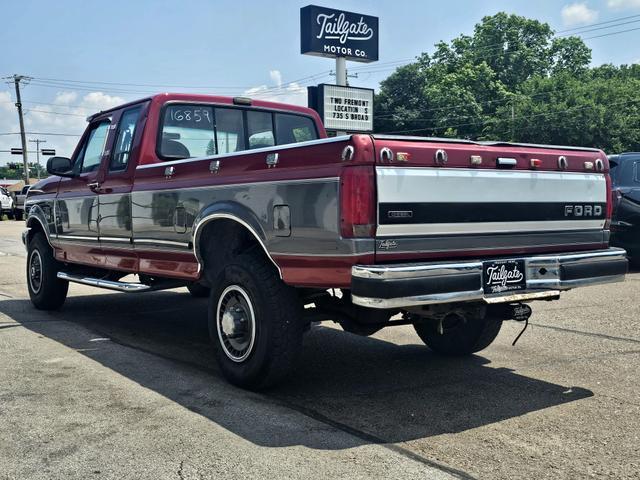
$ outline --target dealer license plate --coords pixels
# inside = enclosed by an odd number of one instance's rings
[[[496,294],[522,290],[526,289],[526,281],[525,260],[500,260],[498,261],[488,261],[483,263],[483,286],[485,294]]]

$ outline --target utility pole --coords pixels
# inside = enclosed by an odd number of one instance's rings
[[[20,91],[20,83],[23,82],[28,83],[31,79],[31,77],[15,74],[11,77],[6,77],[9,83],[13,82],[15,86],[16,96],[16,106],[18,111],[21,141],[23,156],[23,161],[25,180],[25,184],[29,186],[29,174],[27,150],[26,134],[25,133],[23,115]]]
[[[39,181],[41,179],[40,170],[40,162],[39,158],[40,152],[40,144],[42,143],[46,143],[46,140],[38,139],[29,139],[28,141],[32,143],[36,143],[37,168],[37,177]]]

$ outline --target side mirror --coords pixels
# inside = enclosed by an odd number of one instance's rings
[[[69,158],[56,156],[48,159],[46,167],[47,172],[53,175],[67,177],[74,177],[75,175],[72,171],[73,164]]]

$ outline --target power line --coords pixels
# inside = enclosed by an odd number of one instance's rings
[[[563,30],[556,31],[556,34],[579,30],[581,30],[585,28],[589,28],[595,26],[613,23],[631,18],[635,18],[640,17],[640,13],[635,15],[632,15],[620,17],[611,20],[595,23],[589,25],[585,25],[580,27],[576,27]]]
[[[575,36],[579,35],[593,31],[596,31],[605,29],[614,28],[625,25],[640,22],[640,18],[635,20],[633,20],[606,26],[597,27],[584,30],[581,31],[576,34],[569,33],[569,34],[558,35],[554,38],[559,38],[571,36]]]
[[[57,115],[70,116],[75,116],[79,117],[86,118],[86,115],[64,112],[51,111],[34,109],[25,109],[24,112],[35,112],[40,113]]]
[[[581,37],[578,35],[559,35],[551,37],[551,41],[556,38],[565,38],[568,36],[575,36],[583,40],[587,40],[605,37],[612,36],[633,31],[640,30],[640,27],[636,28],[628,29],[587,37]],[[379,73],[385,71],[392,70],[397,67],[395,66],[380,68],[383,64],[379,64],[375,65],[367,65],[350,69],[352,71],[356,70],[360,73]],[[477,48],[473,48],[469,50],[470,53],[476,55],[481,54],[487,50],[495,50],[500,47],[504,48],[505,42],[498,42],[496,43],[487,45]],[[501,50],[495,54],[487,56],[483,56],[482,59],[485,60],[508,55],[516,55],[522,52],[518,50],[511,51],[507,50]],[[397,66],[403,66],[412,62],[399,62],[388,62],[388,64],[398,64]],[[613,28],[624,24],[614,25],[606,28]],[[457,52],[453,51],[454,55],[459,55]],[[582,34],[587,32],[578,32]],[[633,22],[626,22],[629,23],[635,23]]]
[[[628,29],[620,31],[594,36],[588,37],[583,38],[583,40],[586,40],[599,38],[611,36],[628,32],[640,30],[640,26],[636,28]]]
[[[33,132],[29,131],[24,134],[31,135],[56,136],[71,136],[78,137],[82,135],[78,134],[75,134],[55,132]],[[15,135],[19,135],[22,133],[20,132],[2,132],[4,133],[0,133],[1,136]]]
[[[222,86],[200,85],[186,85],[164,84],[127,83],[125,82],[108,82],[88,80],[81,80],[61,79],[38,77],[34,77],[35,80],[40,81],[70,83],[103,85],[126,86],[142,87],[161,88],[173,88],[196,89],[218,89],[245,90],[255,88],[255,85],[247,86]],[[285,82],[277,86],[267,87],[269,89],[278,89],[296,83],[322,75],[324,76],[329,70],[316,74],[303,77],[291,81]]]
[[[472,122],[450,125],[439,126],[435,125],[412,129],[382,132],[377,132],[380,133],[386,134],[407,133],[425,130],[439,130],[467,126],[484,125],[491,122],[495,123],[501,120],[493,117],[479,122]],[[539,114],[527,115],[522,115],[513,117],[512,120],[535,118],[542,116],[556,115],[561,112],[544,112]],[[610,103],[606,104],[607,107],[621,105],[631,104],[640,102],[640,98],[636,100]],[[593,107],[594,105],[588,104],[590,105],[581,105],[564,109],[562,113]]]

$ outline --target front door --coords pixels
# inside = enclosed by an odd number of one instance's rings
[[[103,118],[92,123],[86,131],[81,144],[77,150],[74,162],[74,171],[77,175],[72,178],[64,178],[60,181],[56,203],[56,240],[62,248],[65,256],[62,260],[67,260],[101,266],[104,262],[100,255],[99,242],[99,213],[98,191],[104,174],[101,165],[102,159],[105,154],[111,123],[110,118]]]

